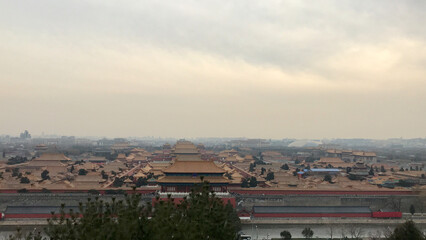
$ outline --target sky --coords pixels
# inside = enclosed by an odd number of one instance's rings
[[[17,135],[27,128],[33,135],[48,134],[119,137],[134,136],[187,137],[310,138],[359,138],[426,137],[426,13],[426,0],[300,1],[252,1],[248,0],[204,1],[77,0],[73,1],[41,0],[0,0],[0,134]]]

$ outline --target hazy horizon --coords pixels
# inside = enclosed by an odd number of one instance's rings
[[[18,135],[27,128],[32,135],[50,134],[84,136],[152,136],[182,138],[212,137],[283,138],[312,139],[335,138],[367,138],[374,139],[426,137],[426,29],[422,23],[426,21],[426,1],[266,1],[127,1],[105,1],[93,0],[66,2],[50,0],[25,1],[0,1],[0,111],[0,134]]]
[[[303,141],[310,140],[314,141],[331,140],[365,140],[382,141],[398,139],[404,140],[417,139],[426,139],[426,137],[421,137],[405,138],[401,137],[379,138],[351,137],[345,138],[329,138],[325,137],[317,138],[301,138],[289,137],[285,136],[278,138],[253,137],[239,136],[231,136],[227,137],[217,136],[199,136],[195,137],[187,136],[163,136],[149,135],[141,136],[131,135],[127,136],[121,135],[112,136],[102,135],[72,135],[53,133],[45,133],[35,134],[29,131],[32,138],[39,138],[62,137],[69,137],[95,139],[93,138],[100,139],[104,138],[109,139],[119,138],[128,139],[144,139],[148,138],[153,139],[170,139],[179,140],[183,139],[187,140],[216,139],[244,139],[251,140],[255,139],[270,140],[279,141],[289,139],[287,140]],[[0,136],[19,137],[20,133],[22,133],[26,130],[24,130],[18,133],[10,134],[0,133]]]

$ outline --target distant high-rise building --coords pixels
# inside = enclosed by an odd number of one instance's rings
[[[31,134],[29,134],[28,130],[25,130],[24,132],[20,134],[20,138],[23,139],[31,139]]]

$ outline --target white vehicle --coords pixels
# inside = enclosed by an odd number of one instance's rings
[[[240,236],[239,234],[238,240],[252,240],[252,237],[250,235],[242,234]]]

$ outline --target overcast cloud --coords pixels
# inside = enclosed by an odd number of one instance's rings
[[[332,138],[351,138],[426,137],[426,6],[426,1],[369,1],[129,1],[106,1],[102,0],[80,1],[12,1],[0,0],[0,133],[15,135],[27,128],[32,134],[53,133],[68,135],[193,137]]]

